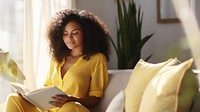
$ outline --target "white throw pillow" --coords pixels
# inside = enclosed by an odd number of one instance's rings
[[[123,112],[124,108],[124,92],[122,89],[112,100],[108,106],[106,110],[106,112]]]

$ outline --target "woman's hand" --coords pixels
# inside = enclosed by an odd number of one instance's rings
[[[22,97],[21,92],[20,94],[17,90],[16,94],[17,92],[17,96],[18,95]]]
[[[52,98],[53,100],[49,102],[51,104],[55,106],[56,107],[61,107],[66,103],[72,101],[77,102],[89,108],[96,106],[100,100],[100,98],[98,97],[92,96],[84,98],[78,98],[68,95],[54,95],[56,96],[52,96]]]
[[[61,107],[66,103],[70,101],[72,101],[73,97],[68,95],[63,95],[57,94],[59,95],[52,96],[52,98],[53,100],[49,102],[51,104],[57,107]]]

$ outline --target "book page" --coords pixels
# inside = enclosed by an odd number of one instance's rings
[[[34,94],[45,90],[50,88],[54,88],[56,86],[46,86],[41,88],[39,88],[28,92],[25,94]]]
[[[35,106],[37,107],[43,112],[45,111],[42,107],[35,102],[31,100],[28,96],[24,95],[21,96],[27,100],[27,101],[31,103]]]
[[[32,101],[34,105],[34,103],[38,104],[34,106],[36,106],[42,110],[48,110],[54,108],[54,106],[50,104],[49,105],[49,101],[53,101],[53,99],[51,97],[57,94],[65,94],[64,92],[59,89],[55,86],[48,86],[50,87],[43,88],[39,90],[33,92],[29,92],[26,96],[28,97],[30,102]],[[38,105],[40,106],[37,106]]]
[[[31,90],[29,89],[24,85],[19,83],[10,82],[11,87],[13,88],[21,94],[24,95]]]

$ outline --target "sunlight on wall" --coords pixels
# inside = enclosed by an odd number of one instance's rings
[[[180,19],[186,34],[187,40],[189,44],[189,46],[191,50],[192,55],[195,61],[194,63],[196,67],[196,69],[200,69],[200,38],[200,31],[198,26],[197,21],[195,14],[195,10],[193,10],[195,2],[195,0],[191,0],[191,2],[190,2],[187,0],[173,0],[173,1],[175,8],[177,14],[179,18]]]

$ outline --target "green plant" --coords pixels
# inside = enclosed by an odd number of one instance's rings
[[[136,6],[133,0],[129,0],[128,5],[125,4],[124,0],[121,1],[117,0],[118,19],[117,26],[117,42],[116,46],[114,42],[111,38],[111,42],[116,52],[118,60],[118,69],[123,69],[134,68],[134,67],[141,57],[141,52],[143,45],[155,34],[152,34],[148,35],[143,38],[141,36],[142,30],[143,14],[143,12],[141,16],[141,11],[139,6],[138,11],[136,10]],[[147,61],[152,55],[151,53],[145,60]]]

